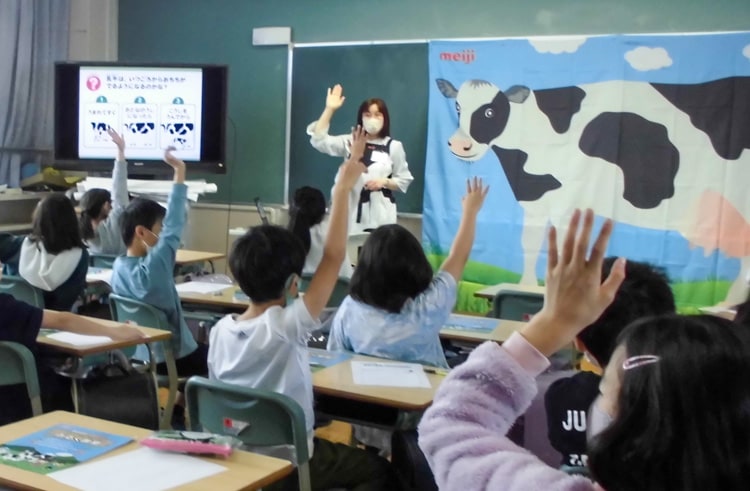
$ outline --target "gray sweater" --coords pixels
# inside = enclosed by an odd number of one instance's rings
[[[123,212],[129,203],[127,183],[128,178],[127,167],[127,161],[120,161],[116,160],[114,165],[112,189],[112,210],[107,218],[98,224],[94,232],[94,237],[86,242],[91,253],[96,254],[119,255],[125,254],[126,247],[123,241],[120,229],[120,218]]]

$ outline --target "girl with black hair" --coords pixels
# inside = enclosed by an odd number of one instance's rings
[[[624,259],[617,260],[603,284],[601,280],[602,263],[613,224],[607,220],[593,246],[589,248],[594,216],[590,209],[585,215],[580,233],[581,212],[574,213],[559,255],[554,226],[550,231],[544,308],[518,332],[513,334],[502,346],[488,342],[475,349],[464,364],[453,370],[444,380],[430,408],[425,412],[419,427],[419,445],[427,457],[439,488],[446,491],[555,489],[561,491],[691,491],[747,489],[750,474],[750,331],[720,317],[664,315],[637,320],[622,332],[599,387],[600,392],[587,417],[589,468],[595,483],[585,477],[568,475],[541,462],[537,457],[511,442],[505,435],[517,417],[525,411],[538,389],[534,377],[550,366],[547,357],[570,343],[583,328],[594,322],[611,303],[626,274]]]
[[[361,127],[367,132],[367,143],[362,161],[367,167],[367,172],[361,176],[354,188],[350,197],[350,212],[352,216],[349,229],[349,233],[360,233],[385,224],[395,224],[397,220],[395,191],[406,192],[413,179],[407,163],[403,143],[390,137],[390,119],[388,109],[384,101],[378,98],[364,100],[359,106],[356,125]],[[311,137],[311,144],[317,150],[332,156],[347,157],[350,152],[351,140],[350,135],[328,135],[328,129],[333,115],[344,103],[343,89],[341,84],[327,90],[326,105],[319,119],[307,126],[307,132]]]
[[[31,232],[24,240],[21,246],[19,262],[19,273],[27,282],[43,291],[44,305],[49,310],[70,311],[73,305],[85,288],[88,265],[88,253],[79,233],[75,211],[72,203],[64,194],[56,193],[44,198],[38,205],[33,215]]]
[[[307,186],[295,190],[293,201],[289,211],[290,220],[288,228],[302,243],[306,254],[306,258],[303,273],[310,275],[314,274],[323,257],[324,245],[328,230],[328,222],[326,218],[326,204],[324,195],[320,190]],[[353,269],[348,256],[343,263],[339,272],[339,277],[350,279],[352,275]]]
[[[112,194],[104,189],[92,189],[86,192],[82,197],[79,204],[81,210],[79,218],[79,227],[81,236],[88,246],[91,252],[95,254],[118,255],[124,254],[126,249],[120,228],[120,216],[129,203],[127,184],[128,177],[127,164],[124,153],[125,147],[125,140],[114,129],[108,128],[108,133],[117,147],[118,151],[117,158],[114,163],[114,168],[112,176]]]
[[[449,254],[435,276],[420,243],[412,233],[398,225],[382,226],[371,233],[363,247],[350,284],[350,295],[344,299],[334,318],[328,343],[328,350],[346,350],[368,355],[448,368],[448,364],[439,338],[439,331],[445,324],[457,300],[457,288],[474,242],[477,215],[481,209],[488,190],[477,177],[467,183],[467,193],[462,201],[463,211],[460,225]]]

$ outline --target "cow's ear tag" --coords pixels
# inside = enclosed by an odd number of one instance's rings
[[[509,101],[515,103],[523,103],[528,97],[530,93],[530,89],[527,87],[518,85],[514,85],[507,90],[505,94]]]

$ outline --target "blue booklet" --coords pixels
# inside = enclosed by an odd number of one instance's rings
[[[87,461],[128,443],[132,438],[107,433],[73,425],[59,424],[0,445],[0,463],[6,465],[41,474],[45,474],[71,467],[79,463]]]
[[[456,315],[451,315],[443,327],[445,329],[485,332],[491,332],[497,327],[499,320],[495,318],[458,316]]]
[[[323,349],[313,348],[309,348],[309,362],[310,366],[315,367],[326,368],[345,361],[353,357],[353,353],[337,351],[328,351]]]

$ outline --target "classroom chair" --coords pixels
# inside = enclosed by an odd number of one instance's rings
[[[490,317],[518,321],[528,321],[530,317],[539,312],[543,306],[544,300],[544,295],[539,293],[508,291],[501,291],[493,299],[491,312],[487,315]]]
[[[99,254],[89,254],[89,264],[91,267],[95,267],[107,269],[112,269],[114,261],[118,257],[117,255]]]
[[[310,458],[308,447],[304,412],[297,402],[287,396],[269,391],[237,386],[194,376],[187,381],[186,394],[191,430],[208,432],[233,436],[242,441],[243,445],[250,447],[289,445],[293,446],[299,481],[299,490],[310,491],[311,485],[308,462]]]
[[[44,310],[44,298],[41,290],[35,287],[19,276],[4,275],[0,281],[0,293],[6,293],[11,295],[17,300]]]
[[[175,333],[170,327],[165,314],[161,311],[150,305],[143,302],[114,294],[110,294],[109,298],[111,314],[114,321],[123,323],[129,321],[141,326],[164,330],[171,331],[173,336],[170,342],[178,346],[178,342],[175,338]],[[163,388],[169,388],[169,377],[166,375],[160,375],[156,374],[156,379],[158,387]],[[172,393],[170,392],[166,407],[173,408],[175,400]],[[187,378],[178,378],[178,384],[184,384]],[[164,419],[168,422],[171,418],[172,414],[166,414]],[[129,358],[134,353],[135,349],[131,348],[128,353]]]
[[[25,384],[30,401],[33,417],[42,414],[42,409],[39,384],[35,361],[34,357],[30,350],[21,344],[12,342],[0,342],[0,386],[19,384]]]

